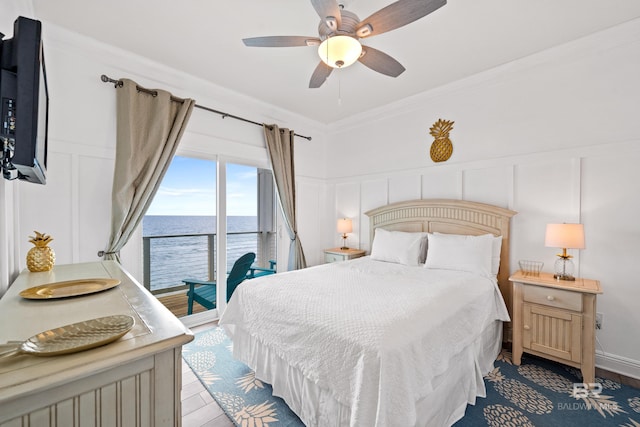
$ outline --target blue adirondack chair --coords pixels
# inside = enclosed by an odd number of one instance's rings
[[[217,286],[215,281],[204,281],[196,279],[184,279],[183,282],[189,286],[188,294],[188,315],[192,314],[194,301],[208,309],[216,308],[216,288]],[[247,274],[253,263],[256,257],[255,253],[250,252],[237,259],[227,277],[227,302],[238,285],[247,278]]]
[[[255,278],[267,275],[276,274],[276,260],[269,260],[270,267],[266,268],[254,267],[255,266],[250,267],[249,271],[247,275],[247,279]]]

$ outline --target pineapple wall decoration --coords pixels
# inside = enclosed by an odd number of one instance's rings
[[[33,243],[35,246],[28,251],[26,259],[29,271],[34,272],[50,271],[53,267],[55,262],[55,254],[52,248],[47,245],[54,239],[52,237],[44,233],[34,231],[36,236],[29,236],[30,238],[29,242]]]
[[[451,141],[449,138],[449,133],[453,128],[454,121],[439,119],[430,129],[430,133],[435,139],[431,146],[430,153],[431,159],[435,162],[442,162],[447,160],[451,157],[453,150],[453,146]]]

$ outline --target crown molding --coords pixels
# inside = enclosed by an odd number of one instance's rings
[[[152,88],[158,86],[180,97],[191,97],[203,105],[241,116],[250,116],[255,122],[276,123],[281,127],[295,128],[297,133],[308,134],[319,139],[326,134],[327,125],[296,113],[231,90],[227,88],[128,51],[71,31],[46,21],[43,26],[43,37],[46,50],[58,50],[77,56],[84,57],[97,64],[103,64],[103,68],[95,74],[96,83],[104,85],[100,80],[100,74],[106,74],[113,78],[126,77],[134,80],[143,86]]]

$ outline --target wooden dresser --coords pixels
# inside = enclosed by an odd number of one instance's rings
[[[513,283],[513,361],[515,365],[520,365],[523,351],[525,352],[576,367],[581,369],[584,383],[595,383],[595,331],[596,295],[602,293],[599,281],[579,278],[574,281],[556,280],[551,273],[542,273],[538,276],[526,275],[519,271],[508,279]]]
[[[30,355],[14,355],[0,359],[0,426],[163,426],[172,427],[181,425],[181,347],[193,339],[192,333],[172,314],[114,261],[91,263],[55,266],[52,271],[38,273],[22,272],[0,301],[0,344],[14,339],[22,341],[40,332],[89,319],[119,314],[131,315],[135,321],[133,328],[122,338],[104,346],[71,354],[49,357],[38,357]],[[41,284],[88,278],[115,278],[121,280],[121,284],[111,289],[88,295],[52,300],[27,300],[19,296],[20,291]]]

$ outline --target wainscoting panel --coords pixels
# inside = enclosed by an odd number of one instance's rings
[[[573,180],[576,173],[575,169],[576,163],[570,159],[556,159],[550,158],[544,161],[515,165],[514,204],[513,209],[519,213],[512,218],[512,253],[519,254],[511,259],[511,270],[515,271],[518,267],[517,259],[544,261],[544,271],[553,271],[554,255],[560,250],[556,248],[545,248],[544,242],[547,223],[580,222],[579,211],[574,209]],[[578,251],[570,251],[575,257],[579,255]],[[575,258],[577,267],[579,258]]]
[[[422,199],[462,199],[462,181],[461,183],[462,175],[458,169],[452,168],[432,168],[422,173]]]
[[[346,183],[336,185],[336,202],[339,207],[337,211],[338,217],[347,217],[351,218],[359,212],[360,208],[360,187],[358,183]]]
[[[20,266],[26,267],[24,257],[32,245],[28,240],[28,236],[34,236],[34,230],[52,235],[54,239],[50,246],[55,250],[57,263],[72,263],[72,249],[71,244],[68,240],[73,234],[76,226],[73,222],[72,207],[68,202],[72,196],[72,155],[49,151],[48,162],[49,167],[46,186],[25,182],[18,182],[19,196],[19,218],[17,218],[20,232],[15,237],[15,244],[20,247]]]
[[[640,379],[640,349],[637,338],[640,324],[640,311],[637,306],[640,299],[640,282],[638,278],[638,266],[640,259],[640,194],[637,187],[640,182],[640,143],[637,149],[622,154],[613,152],[606,155],[585,158],[582,163],[583,187],[581,202],[581,218],[585,225],[586,249],[581,251],[581,274],[601,281],[604,293],[598,297],[596,311],[604,314],[603,329],[596,331],[597,349],[604,353],[599,359],[608,363],[600,365]],[[626,370],[620,371],[620,366]]]
[[[76,231],[78,241],[77,246],[78,252],[76,262],[88,262],[98,260],[97,251],[105,248],[110,235],[111,213],[111,205],[97,201],[104,201],[111,200],[111,190],[113,179],[114,160],[110,159],[99,158],[95,157],[81,156],[78,160],[78,175],[83,178],[77,182],[78,218],[79,226]],[[91,200],[96,201],[91,204]]]
[[[413,175],[403,175],[391,176],[389,179],[389,203],[393,203],[401,201],[419,199],[421,195],[421,175],[417,174]]]
[[[497,167],[465,170],[462,175],[462,183],[463,195],[462,199],[490,204],[506,208],[510,207],[512,176],[512,168],[505,166],[499,166]]]
[[[388,204],[389,197],[388,192],[389,185],[387,179],[378,179],[374,180],[366,180],[361,183],[361,195],[360,234],[361,238],[359,248],[370,251],[371,247],[369,232],[369,218],[363,213],[373,209]]]
[[[322,186],[316,182],[299,180],[297,183],[297,216],[299,235],[304,249],[306,261],[308,265],[316,265],[322,262],[322,233],[318,226],[320,222],[320,213],[323,207],[321,196],[324,192]],[[280,241],[288,242],[288,238]],[[285,266],[288,258],[284,258]],[[286,243],[288,253],[288,243]]]
[[[348,234],[347,247],[357,247],[361,239],[360,231],[360,218],[361,202],[360,187],[359,183],[347,183],[345,184],[340,184],[336,186],[336,206],[340,206],[336,211],[336,215],[333,219],[333,226],[336,245],[342,245],[342,240],[336,230],[336,223],[338,218],[349,218],[352,220],[353,232]]]

